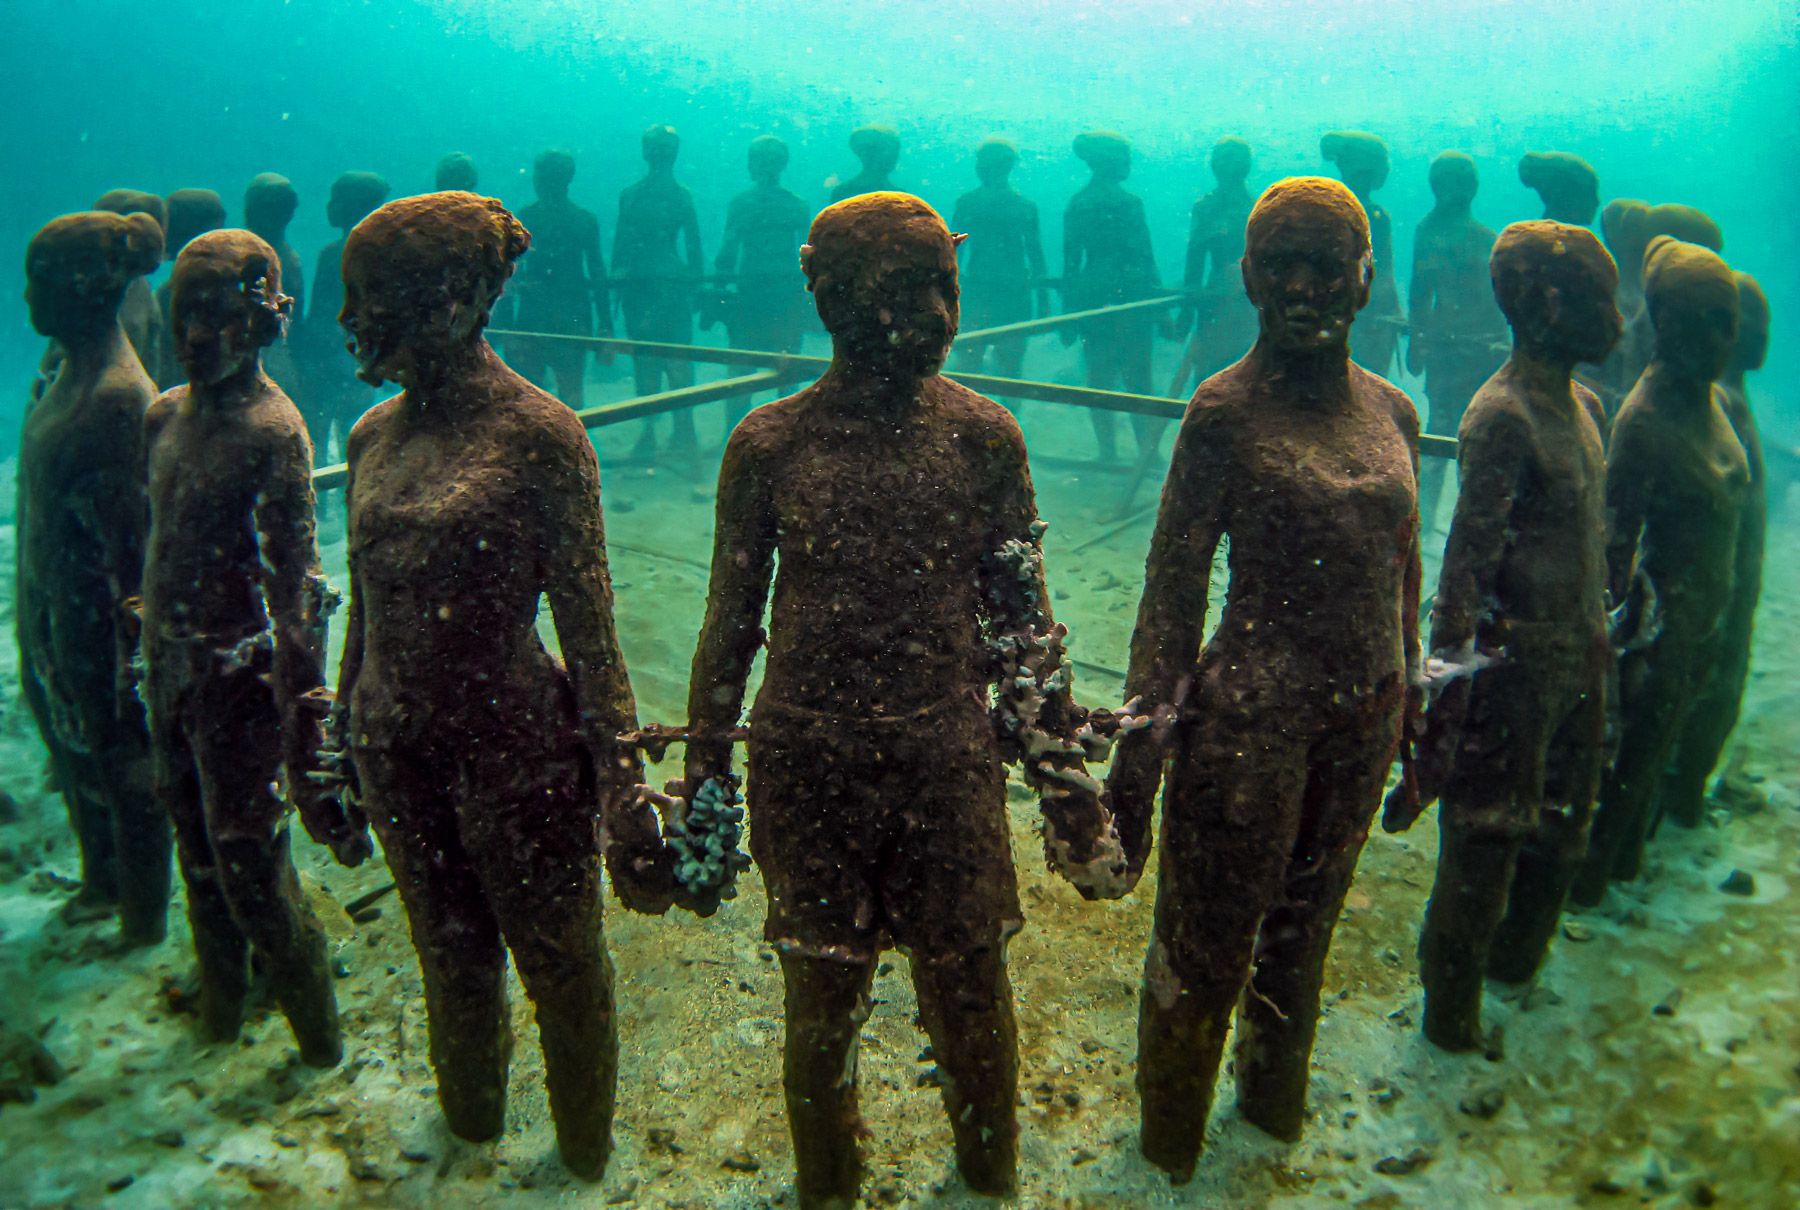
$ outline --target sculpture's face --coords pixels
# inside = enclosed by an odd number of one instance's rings
[[[1657,300],[1655,319],[1658,357],[1687,375],[1709,381],[1718,378],[1728,366],[1738,341],[1738,310],[1734,302],[1718,290],[1673,290]]]
[[[1275,351],[1302,354],[1347,348],[1351,324],[1369,298],[1373,264],[1368,254],[1360,250],[1354,233],[1345,226],[1299,212],[1273,225],[1243,257],[1242,268],[1246,291],[1259,313],[1263,342]]]
[[[348,258],[344,268],[344,300],[338,319],[348,336],[346,347],[358,364],[357,377],[374,386],[391,381],[406,386],[416,368],[414,348],[419,326],[417,316],[395,302],[394,292],[384,288],[379,271],[361,258]]]
[[[1741,309],[1737,341],[1733,357],[1733,366],[1749,371],[1760,370],[1764,364],[1769,341],[1769,318],[1767,312],[1750,307],[1745,307]]]
[[[904,233],[898,237],[839,254],[837,265],[820,266],[815,291],[822,290],[825,323],[855,365],[899,378],[935,375],[945,362],[960,321],[955,241],[946,233],[927,235]]]
[[[1601,362],[1609,355],[1621,336],[1624,322],[1615,303],[1616,283],[1596,278],[1586,278],[1577,282],[1550,289],[1548,299],[1549,334],[1552,341],[1576,362],[1593,364]]]
[[[255,362],[261,342],[258,338],[261,309],[241,282],[212,274],[198,280],[185,279],[178,282],[173,298],[172,319],[177,354],[192,384],[213,386],[239,374]]]

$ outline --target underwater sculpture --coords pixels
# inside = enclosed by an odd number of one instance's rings
[[[466,153],[455,150],[441,157],[434,169],[434,188],[438,192],[451,191],[474,192],[478,184],[478,172],[474,159]]]
[[[833,205],[814,220],[802,264],[834,348],[832,366],[805,391],[751,412],[731,435],[720,472],[712,577],[690,685],[686,787],[698,787],[730,771],[730,729],[737,723],[778,553],[765,675],[751,715],[748,755],[752,850],[769,892],[765,937],[778,950],[786,984],[785,1088],[802,1207],[846,1206],[855,1200],[861,1171],[855,1053],[880,950],[895,945],[908,950],[923,1023],[937,1056],[961,1174],[975,1191],[999,1195],[1015,1185],[1017,1044],[1004,948],[1022,922],[1007,833],[1002,755],[1020,756],[1043,797],[1047,857],[1090,897],[1123,893],[1122,859],[1093,780],[1081,772],[1082,736],[1065,669],[1048,668],[1061,641],[1043,584],[1033,492],[1020,430],[1005,409],[938,374],[959,324],[955,240],[936,213],[912,195],[876,192]],[[987,688],[1005,667],[1004,716],[1021,725],[997,739]]]
[[[34,328],[55,342],[64,364],[24,420],[19,455],[16,622],[23,693],[50,756],[52,776],[66,803],[80,850],[82,888],[63,910],[70,920],[99,919],[117,913],[126,945],[152,945],[165,936],[171,849],[169,822],[152,794],[148,734],[132,671],[136,626],[127,603],[139,590],[146,512],[142,475],[142,425],[155,392],[119,320],[126,291],[161,262],[162,229],[152,214],[93,212],[62,216],[35,234],[26,255],[26,299]]]
[[[1422,807],[1441,797],[1439,863],[1419,945],[1425,995],[1424,1032],[1435,1045],[1452,1050],[1478,1049],[1483,977],[1521,983],[1537,971],[1582,854],[1603,764],[1609,650],[1606,609],[1604,418],[1598,398],[1571,379],[1574,365],[1603,359],[1622,328],[1614,300],[1617,272],[1597,239],[1586,229],[1542,220],[1509,225],[1492,249],[1493,292],[1515,333],[1512,357],[1477,392],[1460,424],[1458,458],[1461,485],[1434,604],[1427,684],[1431,698],[1416,745],[1417,793],[1397,795],[1382,822],[1389,832],[1406,828]]]
[[[1141,1001],[1138,1072],[1144,1154],[1180,1184],[1191,1177],[1201,1146],[1228,1024],[1238,1004],[1236,1074],[1243,1115],[1272,1136],[1293,1140],[1301,1131],[1322,970],[1333,929],[1402,732],[1417,705],[1419,556],[1416,511],[1417,417],[1405,394],[1348,359],[1350,327],[1371,289],[1369,227],[1355,196],[1335,181],[1310,176],[1279,181],[1260,197],[1248,222],[1243,279],[1260,316],[1260,336],[1246,358],[1201,383],[1182,421],[1150,551],[1125,691],[1161,723],[1123,738],[1106,787],[1132,870],[1142,870],[1166,750],[1171,749],[1155,921]],[[1230,586],[1217,631],[1202,648],[1211,565],[1220,540],[1230,539]]]
[[[1619,279],[1616,301],[1623,320],[1622,336],[1607,359],[1585,380],[1600,398],[1609,425],[1649,358],[1654,334],[1648,331],[1644,308],[1642,270],[1645,249],[1652,236],[1649,226],[1650,205],[1635,199],[1614,199],[1602,209],[1598,220],[1601,236],[1616,265]]]
[[[1598,904],[1610,879],[1629,880],[1639,875],[1658,781],[1711,669],[1725,657],[1723,623],[1732,602],[1738,528],[1750,486],[1749,464],[1716,381],[1730,364],[1738,334],[1738,285],[1726,263],[1707,248],[1661,236],[1651,242],[1644,261],[1645,295],[1655,334],[1655,354],[1615,419],[1608,455],[1607,483],[1609,584],[1620,614],[1614,644],[1621,647],[1618,751],[1601,791],[1586,858],[1570,894],[1575,903]]]
[[[1256,312],[1243,296],[1239,266],[1243,253],[1245,225],[1254,202],[1245,185],[1253,158],[1248,142],[1229,135],[1214,145],[1209,159],[1216,186],[1193,204],[1191,215],[1183,287],[1189,295],[1175,324],[1178,336],[1192,332],[1183,359],[1168,393],[1177,397],[1186,391],[1190,381],[1201,381],[1238,359],[1246,352],[1256,336]]]
[[[251,984],[250,949],[257,952],[307,1065],[333,1066],[343,1055],[326,940],[292,865],[286,816],[292,801],[310,835],[351,865],[370,854],[365,827],[311,778],[321,737],[325,628],[334,597],[320,569],[314,533],[311,449],[299,411],[260,368],[259,351],[279,338],[291,300],[281,293],[279,253],[251,232],[227,229],[200,236],[183,249],[172,276],[172,335],[188,381],[157,398],[144,421],[150,518],[143,579],[143,696],[149,710],[156,797],[173,822],[200,975],[199,1013],[206,1042],[232,1041],[240,1034]]]
[[[1454,151],[1441,154],[1430,165],[1429,182],[1437,203],[1416,228],[1408,308],[1411,324],[1406,359],[1408,371],[1423,376],[1429,406],[1424,432],[1454,437],[1470,399],[1507,356],[1505,322],[1495,303],[1487,265],[1496,239],[1493,231],[1473,218],[1470,208],[1479,186],[1475,163],[1469,155]],[[1420,510],[1423,530],[1432,530],[1448,468],[1444,459],[1431,458],[1421,467]]]
[[[153,373],[157,365],[162,337],[161,314],[146,275],[134,279],[128,286],[120,311],[120,319],[132,346],[148,373]],[[92,209],[127,216],[139,213],[150,216],[165,235],[163,245],[167,246],[168,211],[166,201],[158,194],[132,189],[114,189],[104,194],[94,202]]]
[[[165,198],[167,213],[165,256],[172,263],[183,247],[197,236],[224,226],[227,220],[223,201],[215,191],[202,189],[178,189]],[[158,387],[165,389],[184,380],[184,372],[176,349],[177,342],[171,325],[172,279],[155,290],[162,338],[158,343],[156,366],[146,366]]]
[[[673,127],[655,124],[642,132],[641,148],[647,171],[644,177],[621,192],[612,261],[612,282],[629,339],[686,344],[692,342],[696,292],[704,263],[697,215],[690,191],[675,179],[673,171],[681,140]],[[694,381],[694,362],[683,360],[633,353],[632,360],[637,395],[690,386]],[[671,450],[691,457],[697,447],[692,408],[681,408],[671,414]],[[633,453],[646,459],[655,455],[654,418],[645,418]]]
[[[1640,203],[1613,216],[1620,247],[1615,254],[1635,258],[1638,269],[1631,287],[1620,290],[1630,307],[1625,313],[1626,333],[1620,344],[1622,358],[1608,366],[1619,394],[1613,405],[1613,415],[1653,357],[1657,336],[1644,298],[1643,271],[1646,250],[1655,237],[1666,236],[1719,253],[1723,250],[1723,233],[1707,214],[1692,206],[1668,203],[1645,207]]]
[[[1337,167],[1340,177],[1355,195],[1368,219],[1372,249],[1374,276],[1368,305],[1358,317],[1351,355],[1357,364],[1382,377],[1391,373],[1398,352],[1401,332],[1406,323],[1393,270],[1391,215],[1371,196],[1386,183],[1389,172],[1389,151],[1383,138],[1360,130],[1330,131],[1321,138],[1320,155]]]
[[[337,321],[344,297],[341,262],[349,232],[387,199],[389,187],[384,178],[370,172],[352,171],[340,175],[331,186],[327,208],[328,221],[341,235],[321,250],[314,270],[312,299],[302,331],[304,342],[297,351],[302,353],[303,396],[298,400],[318,459],[325,459],[335,431],[341,452],[346,446],[350,429],[371,398],[368,387],[358,379],[353,361],[346,355]]]
[[[853,130],[848,145],[861,165],[860,171],[851,178],[836,183],[830,190],[829,201],[835,203],[864,193],[886,191],[894,189],[891,176],[901,154],[901,143],[898,133],[893,127],[881,124],[868,124]]]
[[[1521,184],[1539,194],[1544,206],[1543,219],[1583,227],[1591,224],[1599,207],[1598,178],[1592,166],[1580,156],[1563,151],[1527,152],[1518,163],[1518,174]]]
[[[305,337],[300,334],[305,308],[304,274],[300,257],[287,238],[287,230],[298,209],[298,194],[287,177],[267,171],[254,177],[247,186],[244,199],[244,227],[269,244],[280,257],[282,291],[294,300],[283,334],[262,352],[263,371],[290,395],[299,390],[300,384],[295,350],[305,347]]]
[[[641,764],[615,737],[635,727],[633,698],[614,628],[595,452],[574,413],[509,369],[482,336],[491,308],[531,236],[498,201],[452,191],[401,199],[380,208],[352,232],[345,249],[345,323],[364,380],[398,382],[403,392],[368,411],[352,432],[348,451],[349,619],[328,751],[342,793],[359,796],[398,885],[422,969],[439,1101],[453,1134],[474,1141],[493,1139],[503,1130],[511,1033],[505,990],[508,950],[535,1007],[560,1155],[576,1175],[597,1180],[609,1156],[617,1054],[609,962],[603,945],[597,822],[613,829],[615,813],[635,804]],[[564,662],[549,657],[533,626],[539,595],[548,600]]]
[[[976,152],[976,170],[981,185],[957,198],[949,226],[968,238],[959,246],[962,314],[965,328],[980,329],[1033,319],[1034,284],[1046,275],[1037,206],[1012,186],[1009,179],[1019,154],[1009,141],[996,138],[984,141]],[[957,353],[955,367],[978,373],[991,352],[995,374],[1016,378],[1021,373],[1027,342],[1022,334],[984,345],[968,345]],[[1041,287],[1036,287],[1039,314],[1049,314],[1048,299]]]
[[[789,161],[788,145],[773,135],[762,135],[751,141],[746,161],[753,186],[732,198],[715,267],[719,275],[734,279],[731,290],[713,294],[715,311],[701,320],[705,327],[722,318],[732,347],[790,353],[800,352],[803,335],[815,322],[797,266],[799,247],[803,244],[812,213],[804,201],[779,183]],[[746,399],[726,403],[727,435],[749,408]]]
[[[1063,300],[1066,311],[1076,312],[1154,297],[1160,287],[1143,202],[1123,187],[1131,168],[1131,145],[1123,135],[1107,131],[1089,131],[1074,139],[1074,154],[1090,168],[1091,179],[1069,202],[1064,215]],[[1078,332],[1065,326],[1060,333],[1065,346],[1082,339],[1088,387],[1151,394],[1151,356],[1158,319],[1148,308],[1084,323]],[[1131,418],[1141,468],[1154,461],[1166,420],[1135,414]],[[1117,457],[1113,413],[1093,408],[1089,413],[1102,461],[1112,462]]]
[[[531,234],[532,252],[508,292],[513,301],[512,326],[522,330],[582,336],[595,336],[612,336],[613,329],[598,219],[592,212],[570,201],[569,190],[577,166],[571,153],[550,148],[537,155],[532,173],[536,200],[517,215]],[[549,389],[553,379],[557,397],[576,411],[585,405],[586,346],[577,342],[514,337],[506,344],[507,357],[519,373],[540,388]]]
[[[1767,299],[1756,279],[1742,272],[1735,274],[1739,303],[1739,330],[1731,359],[1719,383],[1726,414],[1748,460],[1749,483],[1738,525],[1731,597],[1720,625],[1719,654],[1707,674],[1701,694],[1693,704],[1659,788],[1657,811],[1681,826],[1694,827],[1703,819],[1707,782],[1736,723],[1747,683],[1754,620],[1762,585],[1767,519],[1766,475],[1760,437],[1746,387],[1746,373],[1762,368],[1768,347],[1770,314]]]

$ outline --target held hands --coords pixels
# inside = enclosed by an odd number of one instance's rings
[[[360,806],[361,789],[353,758],[350,709],[323,687],[308,691],[299,701],[299,711],[315,742],[309,744],[304,767],[289,771],[295,803],[308,834],[317,842],[329,848],[340,865],[355,867],[374,853],[367,820]]]

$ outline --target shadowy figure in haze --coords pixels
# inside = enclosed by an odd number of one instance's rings
[[[1585,159],[1572,153],[1557,151],[1526,153],[1518,163],[1518,174],[1521,184],[1538,193],[1544,204],[1543,219],[1575,226],[1589,226],[1594,220],[1599,204],[1597,173]]]
[[[612,258],[613,286],[629,339],[682,344],[692,343],[694,302],[704,264],[697,215],[690,191],[674,179],[673,168],[681,145],[676,131],[668,125],[654,125],[645,130],[640,141],[647,175],[621,192]],[[695,373],[692,361],[633,353],[635,392],[640,396],[693,385]],[[672,413],[671,449],[691,458],[697,450],[692,408],[681,408]],[[647,459],[655,457],[654,418],[645,420],[633,455]]]
[[[1190,1180],[1200,1151],[1228,1026],[1237,1006],[1236,1074],[1241,1111],[1258,1128],[1287,1141],[1300,1135],[1322,974],[1330,939],[1402,733],[1417,704],[1419,557],[1416,511],[1417,417],[1405,394],[1349,360],[1350,325],[1369,298],[1371,271],[1368,219],[1350,191],[1333,180],[1307,176],[1280,181],[1262,194],[1249,219],[1242,278],[1260,317],[1260,337],[1245,358],[1201,383],[1184,416],[1164,489],[1131,651],[1126,696],[1160,721],[1123,739],[1106,789],[1133,872],[1148,858],[1152,812],[1167,750],[1171,762],[1163,807],[1156,912],[1141,998],[1138,1070],[1144,1155],[1180,1184]],[[1221,540],[1229,540],[1230,583],[1217,629],[1203,646],[1211,568]]]
[[[164,938],[170,882],[170,825],[152,793],[147,729],[132,670],[137,628],[129,602],[139,593],[146,511],[142,477],[142,425],[155,391],[119,320],[127,290],[160,264],[164,233],[150,213],[85,212],[56,218],[33,237],[26,256],[26,300],[34,329],[55,342],[63,364],[25,418],[20,441],[17,513],[16,619],[22,689],[46,748],[80,848],[82,889],[63,909],[69,920],[98,920],[117,913],[126,945],[150,945]]]
[[[1093,130],[1075,138],[1074,153],[1091,169],[1091,181],[1071,198],[1064,215],[1063,299],[1066,312],[1077,312],[1155,297],[1160,286],[1142,201],[1123,187],[1131,168],[1131,144],[1122,134]],[[1088,387],[1151,394],[1151,357],[1158,316],[1151,308],[1144,308],[1060,329],[1064,345],[1083,340]],[[1132,415],[1140,474],[1154,460],[1167,421],[1156,417]],[[1117,456],[1113,413],[1092,408],[1089,412],[1102,462],[1114,462]]]
[[[957,198],[950,226],[967,237],[960,247],[963,325],[973,331],[1033,319],[1033,285],[1046,275],[1037,206],[1011,186],[1009,178],[1018,158],[1015,146],[998,138],[985,141],[976,152],[976,169],[981,185]],[[979,373],[991,350],[995,374],[1016,379],[1021,374],[1027,337],[1020,335],[985,344],[964,344],[956,355],[955,368]],[[1037,287],[1039,313],[1049,314],[1048,301],[1041,287]]]
[[[280,174],[269,172],[257,174],[246,188],[244,203],[244,226],[272,247],[280,259],[282,290],[294,301],[284,331],[262,353],[263,370],[291,398],[300,388],[300,377],[296,361],[296,351],[305,347],[305,337],[300,333],[305,309],[304,273],[300,257],[287,238],[287,229],[298,210],[298,194],[288,179]],[[336,333],[335,315],[330,318],[332,332]]]
[[[478,170],[473,158],[464,152],[456,151],[444,155],[437,163],[434,174],[434,188],[438,192],[452,191],[475,192],[478,185]]]
[[[165,199],[167,214],[165,257],[170,263],[176,260],[180,251],[197,236],[224,226],[227,220],[224,203],[216,191],[200,189],[181,189],[173,192]],[[152,372],[154,381],[159,388],[166,389],[185,380],[185,373],[179,358],[171,317],[173,278],[156,288],[155,295],[158,308],[161,337],[159,341],[155,367],[145,367]]]
[[[162,334],[161,312],[146,275],[132,281],[128,287],[120,311],[120,321],[147,374],[153,374],[159,363]],[[167,233],[169,219],[166,201],[157,194],[131,189],[116,189],[107,192],[95,201],[92,209],[127,216],[141,212],[153,219],[164,236],[164,246],[168,245]]]
[[[512,326],[520,330],[586,336],[598,335],[609,338],[613,331],[597,216],[569,200],[569,188],[577,167],[571,153],[551,148],[536,156],[533,175],[536,200],[517,215],[531,234],[532,249],[509,292],[513,302]],[[515,369],[534,384],[548,390],[554,381],[556,395],[574,411],[585,407],[586,346],[580,343],[521,337],[509,339],[505,349]],[[603,365],[611,356],[600,354]]]
[[[1703,690],[1691,709],[1658,790],[1658,810],[1683,827],[1695,827],[1704,817],[1707,782],[1738,719],[1748,675],[1754,619],[1762,585],[1767,519],[1766,476],[1761,440],[1745,382],[1747,372],[1762,369],[1768,346],[1770,313],[1767,298],[1755,278],[1738,272],[1739,330],[1732,358],[1718,383],[1727,415],[1747,457],[1750,481],[1739,520],[1731,597],[1721,624],[1718,656],[1707,674]]]
[[[144,696],[149,711],[157,797],[174,825],[200,973],[199,1013],[205,1042],[233,1042],[242,1028],[251,981],[250,949],[259,955],[306,1064],[324,1067],[336,1064],[343,1053],[325,937],[291,864],[287,817],[292,802],[310,834],[352,865],[371,852],[360,817],[352,824],[312,777],[320,736],[326,617],[335,600],[319,566],[314,530],[311,451],[301,415],[259,366],[259,352],[278,338],[292,300],[281,293],[279,255],[247,230],[203,234],[183,248],[172,276],[172,338],[188,380],[154,402],[144,425],[151,518],[143,581]]]
[[[1244,230],[1254,202],[1245,185],[1253,161],[1250,145],[1239,137],[1227,136],[1214,145],[1209,159],[1216,186],[1193,204],[1183,284],[1188,297],[1175,323],[1178,336],[1191,332],[1183,359],[1167,393],[1175,397],[1187,390],[1190,381],[1203,380],[1243,356],[1256,337],[1256,311],[1242,294],[1240,265],[1244,248]]]
[[[988,703],[999,643],[1061,633],[1049,616],[1026,452],[1017,424],[1003,408],[939,375],[959,323],[955,238],[925,202],[905,194],[877,192],[831,206],[814,221],[802,263],[833,346],[832,365],[813,386],[750,413],[732,434],[721,465],[709,600],[690,679],[686,790],[730,772],[730,729],[737,723],[776,563],[765,675],[753,709],[748,754],[752,850],[769,892],[765,937],[779,953],[786,986],[785,1090],[802,1208],[847,1206],[856,1200],[862,1169],[855,1055],[880,952],[893,945],[908,951],[922,1021],[938,1059],[960,1173],[974,1191],[1003,1196],[1016,1182],[1016,1035],[1004,948],[1022,922],[1007,830],[1002,753]],[[1063,794],[1045,791],[1046,847],[1053,864],[1089,895],[1119,894],[1117,846],[1092,782],[1060,747],[1036,773],[1086,782]],[[1079,721],[1066,681],[1044,684],[1038,726],[1060,739]]]
[[[346,244],[344,320],[365,380],[398,382],[403,392],[371,409],[352,431],[348,454],[350,609],[330,755],[375,828],[405,904],[424,977],[437,1094],[452,1133],[473,1142],[503,1132],[511,1028],[505,993],[509,949],[535,1009],[560,1155],[578,1177],[599,1179],[609,1156],[617,1057],[610,970],[601,932],[600,837],[617,805],[634,803],[642,766],[615,738],[635,726],[635,706],[614,627],[595,452],[574,413],[509,369],[482,336],[492,306],[531,236],[498,201],[452,191],[393,201],[363,221]],[[533,625],[540,598],[548,601],[563,659],[548,655]]]
[[[1650,356],[1652,336],[1645,323],[1642,272],[1644,253],[1651,236],[1649,225],[1650,206],[1636,199],[1614,199],[1601,210],[1598,223],[1603,241],[1617,266],[1619,280],[1616,301],[1623,320],[1623,334],[1608,357],[1591,375],[1590,384],[1602,402],[1609,425]]]
[[[801,199],[779,183],[789,161],[789,149],[781,139],[766,134],[751,141],[747,166],[754,185],[731,200],[715,268],[719,274],[732,279],[731,290],[715,293],[731,347],[786,353],[799,353],[804,333],[816,323],[797,264],[810,220],[810,209]],[[726,402],[727,435],[749,409],[748,396]]]
[[[1480,1048],[1483,977],[1519,983],[1532,977],[1545,954],[1581,855],[1604,761],[1605,701],[1610,659],[1606,615],[1604,419],[1598,398],[1571,379],[1575,364],[1602,360],[1622,328],[1614,301],[1617,273],[1599,241],[1585,228],[1536,220],[1509,226],[1492,249],[1492,290],[1515,334],[1512,356],[1476,393],[1459,425],[1460,487],[1435,601],[1427,688],[1434,696],[1417,743],[1418,793],[1398,796],[1382,822],[1389,832],[1408,827],[1419,810],[1441,796],[1439,865],[1419,944],[1425,998],[1424,1033],[1437,1046],[1458,1051]]]
[[[849,147],[862,166],[855,176],[832,185],[828,199],[833,203],[864,193],[893,190],[891,176],[901,154],[901,141],[894,127],[878,124],[871,124],[857,128],[850,136]]]
[[[338,176],[331,187],[327,210],[328,223],[340,232],[340,238],[326,245],[319,254],[313,279],[313,294],[304,329],[303,366],[304,393],[299,401],[318,460],[325,461],[334,431],[342,452],[350,429],[371,400],[370,388],[356,377],[354,362],[345,352],[338,321],[344,295],[341,268],[342,253],[350,230],[386,200],[390,188],[383,178],[371,172],[351,171]]]
[[[1724,236],[1716,223],[1702,211],[1684,204],[1662,204],[1646,207],[1614,214],[1614,225],[1621,245],[1620,254],[1635,256],[1638,270],[1629,289],[1631,309],[1625,312],[1626,334],[1621,343],[1624,358],[1615,365],[1610,363],[1620,394],[1614,414],[1651,360],[1656,346],[1656,335],[1643,293],[1643,267],[1646,249],[1655,238],[1665,236],[1722,254]]]
[[[1454,437],[1469,401],[1507,356],[1505,320],[1497,306],[1489,275],[1489,259],[1495,245],[1495,232],[1473,218],[1470,207],[1479,187],[1474,159],[1455,151],[1440,154],[1431,164],[1429,182],[1437,203],[1416,228],[1408,306],[1411,324],[1406,360],[1409,372],[1422,376],[1429,405],[1425,433]],[[1429,532],[1434,526],[1448,468],[1446,458],[1428,458],[1421,467],[1420,508],[1422,529]]]
[[[1611,879],[1631,880],[1640,874],[1645,843],[1654,825],[1654,795],[1677,740],[1713,668],[1727,658],[1725,624],[1733,597],[1739,525],[1751,487],[1749,462],[1730,422],[1728,400],[1715,382],[1728,369],[1738,337],[1739,289],[1730,268],[1712,251],[1664,236],[1652,240],[1645,258],[1645,297],[1655,333],[1655,354],[1617,415],[1609,447],[1607,482],[1609,584],[1623,619],[1615,626],[1615,644],[1621,648],[1618,752],[1603,785],[1585,862],[1572,890],[1574,901],[1596,905]]]
[[[1373,252],[1374,277],[1369,303],[1359,318],[1351,355],[1359,365],[1384,378],[1394,371],[1401,331],[1405,324],[1393,269],[1391,216],[1371,195],[1385,184],[1389,173],[1389,153],[1384,139],[1363,131],[1332,131],[1321,137],[1321,157],[1337,166],[1341,178],[1356,196],[1368,218]]]

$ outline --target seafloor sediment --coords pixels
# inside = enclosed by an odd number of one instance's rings
[[[1696,832],[1664,829],[1644,880],[1615,890],[1600,909],[1570,915],[1542,976],[1522,994],[1489,986],[1488,1022],[1502,1027],[1504,1056],[1448,1056],[1423,1041],[1414,948],[1435,852],[1435,819],[1398,838],[1375,834],[1366,851],[1331,955],[1304,1141],[1280,1145],[1238,1119],[1226,1081],[1195,1182],[1176,1191],[1136,1154],[1132,1068],[1139,969],[1152,900],[1148,885],[1122,903],[1088,904],[1043,871],[1032,803],[1017,785],[1010,810],[1028,924],[1011,949],[1021,1033],[1022,1195],[1024,1207],[1287,1206],[1315,1200],[1357,1206],[1792,1206],[1800,1180],[1800,916],[1791,888],[1800,838],[1800,565],[1771,558],[1746,714],[1733,742],[1736,794]],[[622,1053],[616,1157],[599,1187],[574,1182],[556,1163],[529,1005],[514,983],[516,1049],[508,1134],[480,1147],[451,1139],[435,1104],[418,970],[395,899],[357,923],[340,906],[387,881],[380,862],[345,871],[305,842],[296,857],[333,942],[349,1059],[333,1072],[301,1068],[282,1018],[264,1009],[237,1045],[204,1047],[169,995],[192,968],[179,902],[164,945],[118,956],[109,926],[66,927],[56,920],[77,860],[59,804],[42,789],[42,752],[14,686],[17,653],[0,642],[0,783],[19,808],[0,820],[0,1022],[41,1032],[67,1076],[28,1104],[0,1105],[0,1206],[529,1206],[752,1207],[794,1202],[780,1090],[781,979],[760,932],[763,901],[756,875],[714,920],[633,917],[609,900],[606,932],[617,969]],[[705,591],[711,496],[665,470],[654,475],[608,465],[605,502],[621,629],[643,719],[678,720]],[[1041,404],[1028,417],[1057,612],[1077,635],[1078,696],[1115,705],[1119,684],[1094,666],[1121,668],[1139,593],[1149,517],[1098,543],[1118,483],[1051,464],[1086,447],[1085,419]],[[873,1205],[979,1205],[953,1176],[949,1138],[901,954],[882,966],[861,1059]],[[1717,889],[1735,869],[1754,877],[1749,896]],[[1795,543],[1793,521],[1771,528],[1772,551]],[[326,567],[341,584],[343,545],[326,546]],[[0,566],[12,566],[12,529],[0,529]],[[4,576],[0,618],[11,629],[11,580]],[[612,431],[603,451],[624,450],[634,433]],[[341,531],[341,510],[328,503],[324,533]]]

